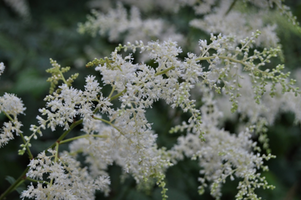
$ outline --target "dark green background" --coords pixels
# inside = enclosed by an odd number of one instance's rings
[[[48,93],[49,85],[46,81],[48,74],[44,71],[50,67],[49,58],[55,59],[63,66],[72,66],[70,74],[78,71],[80,75],[75,83],[75,87],[82,88],[84,79],[87,74],[96,74],[93,69],[85,68],[85,63],[95,57],[101,57],[108,56],[110,52],[117,44],[109,43],[106,38],[98,37],[93,38],[88,35],[81,35],[76,31],[78,22],[84,22],[88,13],[90,12],[84,0],[41,1],[37,0],[29,0],[31,20],[24,20],[9,8],[4,2],[0,0],[0,62],[4,62],[7,68],[0,78],[0,96],[6,92],[15,93],[22,98],[27,109],[26,116],[19,116],[24,125],[23,129],[25,136],[29,129],[30,124],[36,124],[37,109],[44,106],[43,97]],[[260,195],[265,199],[282,200],[296,200],[301,199],[301,137],[300,126],[293,126],[293,114],[285,113],[278,116],[275,126],[270,127],[269,135],[272,152],[278,157],[268,162],[271,171],[265,174],[269,182],[275,185],[276,189],[272,191],[266,190],[259,190]],[[206,199],[212,199],[208,193],[202,196],[197,195],[198,184],[197,180],[199,168],[194,161],[186,160],[167,170],[167,180],[168,194],[171,200]],[[17,136],[16,139],[0,149],[0,194],[9,186],[6,176],[18,177],[28,164],[27,156],[17,156],[17,150],[21,141]],[[160,188],[155,188],[149,193],[137,191],[134,180],[129,178],[124,183],[120,183],[121,168],[113,165],[110,170],[112,182],[112,191],[109,197],[105,198],[101,194],[97,194],[97,199],[110,199],[114,200],[123,199],[137,199],[141,200],[154,199],[160,199]],[[282,23],[280,23],[279,34],[281,38],[284,51],[286,68],[291,69],[299,68],[301,61],[301,35],[293,32]],[[159,102],[155,105],[154,110],[149,112],[148,116],[154,124],[154,128],[159,134],[158,145],[171,147],[175,140],[175,136],[167,134],[170,123],[164,104]],[[174,22],[184,34],[188,35],[194,41],[200,38],[209,37],[193,29],[187,30],[187,23],[192,16],[190,9],[184,8],[177,17],[167,17]],[[35,155],[54,142],[61,132],[59,129],[55,134],[45,130],[44,135],[36,143],[34,140],[32,150]],[[232,199],[236,193],[236,182],[230,182],[223,187],[224,195],[222,199]],[[286,1],[292,8],[295,15],[301,20],[301,1]],[[7,199],[18,199],[18,192],[9,195]],[[4,115],[0,113],[0,124],[7,120]],[[235,122],[227,122],[226,127],[236,126]]]

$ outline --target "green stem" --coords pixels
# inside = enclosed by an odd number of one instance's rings
[[[10,121],[14,121],[9,114],[8,115],[5,111],[1,111],[9,118]]]
[[[66,81],[62,72],[61,71],[60,69],[59,72],[61,76],[61,80],[67,85],[68,85],[67,81]]]
[[[20,135],[26,147],[27,153],[29,157],[30,160],[33,159],[33,156],[30,150],[28,145],[26,145],[28,143],[25,139],[22,133],[19,133],[19,135]]]
[[[169,71],[173,69],[175,69],[175,67],[173,66],[171,67],[156,73],[155,76],[156,76],[167,73]]]
[[[114,91],[115,91],[116,85],[114,85],[108,97],[110,100],[111,98],[111,97]]]
[[[104,122],[110,125],[118,131],[123,135],[122,131],[114,125],[109,121],[106,120],[101,118],[96,118],[98,117],[93,116],[93,118]]]
[[[41,180],[37,180],[27,177],[26,176],[26,180],[30,181],[31,182],[35,182],[45,184],[49,184],[49,182]]]
[[[55,145],[56,149],[56,150],[54,162],[56,163],[58,161],[58,157],[59,145],[61,143],[57,142],[56,143],[56,147]]]
[[[238,0],[234,0],[224,15],[225,16],[227,16],[231,10],[232,10],[234,6],[237,1]]]
[[[111,96],[113,93],[115,89],[115,86],[114,86],[108,98],[109,98],[109,101],[112,101],[122,95],[128,90],[126,89],[125,89],[119,93],[115,95],[112,97]],[[96,114],[100,109],[100,107],[96,108],[93,112],[93,114]]]
[[[58,138],[56,142],[55,142],[48,148],[46,149],[50,149],[51,147],[51,149],[55,147],[57,143],[58,141],[58,143],[62,141],[73,128],[75,128],[75,127],[83,122],[83,119],[81,119],[77,121],[72,124],[67,131],[66,131]]]
[[[252,67],[253,66],[249,65],[241,60],[238,60],[230,57],[224,56],[217,56],[219,58],[223,59],[227,59],[233,62],[242,64],[243,65],[249,68],[250,70]],[[196,61],[207,60],[216,58],[216,56],[209,56],[210,57],[205,57],[197,58]],[[266,72],[256,68],[255,66],[254,69],[255,70],[256,70],[263,74],[267,73]]]
[[[19,177],[5,192],[1,194],[0,199],[0,200],[4,200],[6,196],[17,188],[26,178],[26,173],[28,172],[29,168],[29,166],[28,166]]]
[[[109,101],[112,101],[122,95],[128,90],[126,89],[124,89],[124,90],[110,98]]]
[[[83,138],[86,138],[90,136],[104,138],[108,137],[107,136],[97,135],[93,135],[85,134],[87,135],[83,135],[67,139],[60,142],[60,144],[62,144],[75,140]]]
[[[235,59],[230,57],[224,56],[220,56],[216,55],[218,56],[213,56],[203,57],[197,58],[196,61],[207,60],[213,59],[217,57],[223,59],[227,59],[234,62],[244,64],[242,65],[250,66],[246,64],[243,62],[243,61]]]

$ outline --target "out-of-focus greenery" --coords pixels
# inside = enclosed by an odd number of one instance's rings
[[[70,74],[78,71],[80,75],[74,86],[82,89],[84,77],[88,74],[98,74],[89,68],[85,68],[85,64],[94,58],[107,56],[117,44],[109,43],[105,38],[97,37],[93,38],[87,35],[81,35],[76,31],[78,22],[84,22],[90,11],[85,0],[40,1],[36,0],[28,1],[30,8],[31,20],[23,20],[7,6],[4,2],[0,0],[0,62],[4,62],[6,69],[4,73],[0,78],[0,96],[7,92],[14,93],[21,97],[27,109],[26,115],[20,117],[24,125],[23,129],[25,136],[31,124],[36,124],[35,118],[38,113],[38,108],[44,106],[43,99],[49,89],[49,85],[46,81],[48,74],[44,71],[50,67],[49,58],[56,60],[63,66],[71,66]],[[264,199],[283,200],[294,200],[301,199],[301,136],[300,125],[293,125],[293,114],[285,113],[279,116],[275,125],[269,129],[271,151],[278,158],[269,161],[270,171],[265,173],[269,182],[277,188],[273,191],[263,190],[258,191]],[[169,198],[173,200],[204,199],[212,199],[208,193],[202,196],[197,195],[199,169],[195,161],[186,160],[167,170],[167,185]],[[116,166],[111,166],[110,171],[112,182],[112,191],[109,197],[104,198],[101,194],[97,194],[97,199],[125,200],[136,199],[142,200],[161,199],[160,188],[155,188],[148,192],[136,190],[136,186],[133,178],[128,178],[121,184],[121,169]],[[17,150],[21,141],[17,136],[16,139],[0,149],[0,194],[10,185],[5,176],[10,176],[16,179],[26,167],[28,160],[25,156],[18,156]],[[290,31],[286,23],[280,24],[279,33],[282,40],[286,67],[291,70],[300,67],[301,55],[301,34]],[[171,120],[163,103],[158,102],[152,111],[148,111],[148,117],[154,124],[155,131],[159,133],[158,145],[170,148],[175,141],[176,136],[168,134],[169,124]],[[33,142],[32,150],[35,155],[54,141],[60,133],[60,129],[56,133],[46,132],[37,142]],[[223,188],[224,192],[222,199],[233,199],[236,191],[235,187],[237,183],[231,181]],[[291,0],[286,3],[292,8],[295,15],[301,20],[301,2]],[[180,29],[185,27],[185,16],[178,21]],[[18,193],[14,192],[6,199],[18,199]],[[4,115],[0,114],[0,125],[7,120]],[[193,31],[187,34],[194,38],[199,36]],[[235,122],[227,122],[226,127],[235,126]],[[189,17],[189,9],[181,14]]]

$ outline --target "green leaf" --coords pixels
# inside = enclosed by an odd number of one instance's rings
[[[20,194],[22,193],[22,190],[23,192],[26,188],[24,184],[24,183],[20,184],[15,190],[16,191]],[[15,183],[16,180],[12,177],[10,176],[6,176],[6,178],[5,179],[11,184]]]
[[[12,184],[16,181],[15,180],[14,178],[10,176],[6,176],[5,180],[6,179],[10,184]]]

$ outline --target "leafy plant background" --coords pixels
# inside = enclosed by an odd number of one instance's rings
[[[118,44],[110,43],[106,38],[98,36],[93,38],[88,35],[81,35],[76,31],[78,22],[84,22],[90,11],[85,0],[40,1],[36,0],[29,0],[31,19],[27,20],[19,16],[1,0],[0,3],[0,61],[6,65],[6,70],[0,78],[0,96],[7,92],[14,93],[22,99],[28,111],[25,116],[20,116],[24,126],[22,130],[26,133],[29,129],[30,124],[35,124],[38,108],[44,106],[43,97],[48,93],[49,85],[46,81],[48,76],[45,70],[50,67],[49,58],[55,59],[63,66],[71,66],[70,74],[78,71],[80,75],[74,86],[82,89],[85,75],[90,74],[99,75],[92,69],[86,68],[85,64],[92,59],[107,56]],[[269,128],[270,145],[272,153],[278,157],[269,161],[270,171],[265,173],[269,182],[276,186],[276,190],[262,190],[258,191],[264,199],[283,200],[296,200],[301,199],[301,132],[300,125],[293,125],[294,116],[290,113],[282,113],[278,117],[274,126]],[[197,192],[199,169],[195,162],[188,159],[167,170],[167,182],[169,199],[174,200],[205,199],[212,199],[208,192],[200,197]],[[130,177],[121,182],[121,169],[113,165],[110,169],[112,191],[109,196],[104,198],[102,194],[97,194],[96,199],[125,200],[129,199],[133,200],[137,199],[142,200],[161,199],[160,188],[154,188],[149,191],[143,191],[137,190],[134,180]],[[16,136],[16,139],[0,149],[0,194],[10,185],[9,180],[18,178],[28,163],[26,156],[18,156],[17,150],[22,140]],[[278,31],[284,51],[285,63],[288,70],[293,70],[300,67],[301,59],[301,35],[292,31],[286,22],[280,21]],[[164,104],[158,102],[154,108],[147,113],[150,121],[154,123],[153,128],[159,134],[158,145],[169,148],[176,140],[176,135],[168,135],[170,121],[167,109]],[[192,42],[200,38],[208,38],[207,34],[191,29],[187,31],[189,18],[193,17],[188,8],[184,8],[173,20],[184,34],[191,38]],[[62,130],[55,132],[45,132],[44,136],[33,142],[32,150],[35,155],[46,147],[53,143],[60,134]],[[223,189],[224,193],[222,200],[233,199],[236,192],[235,183],[229,181]],[[285,3],[291,7],[294,15],[301,19],[301,1],[290,0]],[[227,121],[225,127],[231,130],[238,124],[234,121]],[[9,195],[8,199],[19,199],[19,194],[15,192]],[[0,114],[0,124],[7,120],[4,115]],[[178,117],[176,112],[173,117]],[[73,134],[77,135],[76,130]]]

